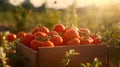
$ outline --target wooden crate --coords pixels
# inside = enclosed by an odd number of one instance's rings
[[[109,67],[108,54],[108,49],[107,45],[88,45],[72,46],[62,46],[50,48],[40,48],[38,52],[31,49],[19,43],[17,43],[17,52],[20,56],[21,55],[25,57],[21,57],[24,63],[25,63],[24,66],[27,67],[59,67],[60,64],[65,55],[66,51],[71,50],[69,49],[74,49],[75,51],[81,53],[78,55],[73,56],[69,59],[71,60],[69,66],[67,67],[79,67],[80,63],[93,62],[94,58],[97,57],[102,63],[102,67]]]
[[[33,50],[26,46],[25,46],[22,44],[18,42],[16,44],[16,49],[17,47],[16,51],[18,55],[19,59],[18,59],[22,66],[23,67],[38,67],[38,52]]]

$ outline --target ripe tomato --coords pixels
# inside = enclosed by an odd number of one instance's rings
[[[38,51],[39,47],[42,47],[42,42],[41,42],[38,40],[35,39],[31,41],[30,48],[34,50]]]
[[[30,47],[30,44],[33,39],[35,39],[34,35],[31,33],[27,33],[25,37],[22,39],[22,43],[27,46]]]
[[[54,47],[54,45],[52,41],[47,41],[43,43],[42,46],[43,47]]]
[[[53,30],[58,32],[59,33],[63,33],[65,30],[65,26],[63,24],[59,23],[57,24],[53,27]]]
[[[47,36],[47,34],[43,32],[37,32],[33,35],[36,37],[38,37],[42,38]]]
[[[71,39],[76,38],[80,38],[78,31],[74,28],[69,28],[68,31],[67,29],[65,33],[64,33],[62,37],[63,37],[64,42],[66,42]]]
[[[71,26],[73,27],[67,27],[64,32],[65,33],[68,29],[72,28],[79,32],[79,28],[75,26]]]
[[[16,34],[12,33],[11,33],[6,36],[6,40],[11,41],[15,41],[17,38]]]
[[[88,38],[79,38],[81,43],[81,44],[85,45],[92,44],[93,43],[93,39],[90,37],[86,37]]]
[[[21,38],[26,37],[24,36],[28,33],[22,31],[17,33],[17,38]]]
[[[47,27],[43,26],[41,27],[35,27],[32,31],[33,34],[37,32],[43,32],[47,34],[49,34],[49,29]]]
[[[49,34],[50,35],[59,35],[58,32],[54,31],[50,31]]]
[[[32,31],[32,35],[33,34],[37,32],[39,32],[39,27],[35,27]]]
[[[80,45],[80,41],[79,38],[74,38],[72,39],[68,41],[67,40],[67,45]]]
[[[87,28],[81,28],[80,27],[79,32],[85,34],[90,34],[90,30]]]
[[[43,26],[44,27],[40,27],[40,31],[42,32],[46,32],[44,33],[49,34],[49,29],[47,27]]]
[[[57,35],[53,35],[53,37],[49,40],[52,41],[54,44],[54,46],[61,46],[63,44],[63,40],[61,36]]]
[[[95,36],[92,36],[93,42],[92,44],[99,44],[103,43],[101,39],[101,36],[97,35],[93,35]]]

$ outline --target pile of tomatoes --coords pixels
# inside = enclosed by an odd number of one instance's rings
[[[38,26],[34,28],[33,29],[31,32],[27,32],[21,31],[23,32],[18,32],[17,35],[16,35],[12,33],[8,35],[7,35],[6,39],[10,41],[15,41],[13,40],[19,39],[20,42],[24,45],[31,48],[32,49],[38,51],[39,48],[42,47],[48,47],[63,46],[78,45],[90,45],[101,44],[103,43],[100,35],[92,34],[90,30],[87,28],[80,28],[73,26],[75,27],[67,27],[61,23],[57,23],[59,24],[55,24],[52,29],[52,30],[49,29],[45,26]]]

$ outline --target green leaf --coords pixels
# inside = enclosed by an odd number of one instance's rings
[[[80,67],[88,67],[83,63],[82,64],[81,62]]]
[[[94,60],[92,64],[92,67],[99,67],[103,64],[96,58],[94,58]]]
[[[87,67],[91,67],[91,64],[90,63],[86,63]]]
[[[100,65],[101,64],[97,63],[96,62],[95,67],[100,67]]]
[[[64,67],[68,65],[70,61],[70,59],[69,58],[74,55],[77,55],[80,54],[74,51],[76,50],[72,49],[68,50],[70,51],[66,51],[65,59],[63,59],[60,65],[60,67]]]

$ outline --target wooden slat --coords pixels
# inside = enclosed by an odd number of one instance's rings
[[[17,47],[17,52],[19,56],[19,59],[22,61],[23,65],[22,67],[59,67],[59,66],[61,62],[63,58],[64,60],[65,52],[71,49],[74,49],[75,51],[80,53],[80,55],[76,55],[71,57],[71,59],[70,57],[71,61],[68,67],[79,67],[80,63],[84,63],[89,62],[91,63],[94,59],[96,56],[102,63],[102,67],[109,67],[108,64],[109,64],[108,61],[108,47],[105,45],[89,45],[73,46],[62,46],[50,48],[39,48],[39,51],[38,52],[33,50],[28,47],[27,47],[22,44],[18,42],[16,43]]]
[[[64,57],[65,56],[65,52],[71,49],[74,49],[75,51],[80,53],[80,55],[73,56],[71,59],[71,63],[70,63],[69,67],[79,67],[79,64],[85,62],[92,62],[95,57],[97,57],[103,64],[103,66],[101,67],[107,67],[108,61],[107,62],[108,58],[107,60],[108,56],[108,50],[106,45],[93,45],[89,46],[83,45],[85,46],[69,46],[61,47],[47,48],[40,48],[39,51],[39,67],[59,67],[59,65],[61,61]]]
[[[37,53],[38,55],[37,51],[35,51],[31,49],[28,47],[27,47],[20,43],[16,43],[17,47],[17,54],[18,54],[21,61],[24,67],[38,67],[38,59],[37,58],[38,56]]]

